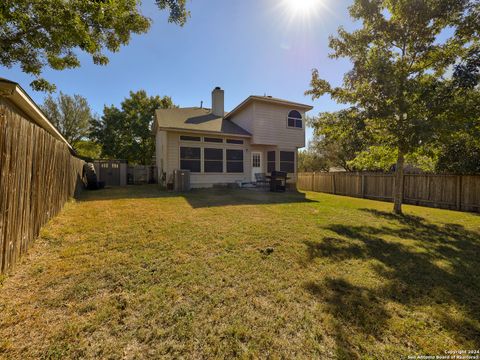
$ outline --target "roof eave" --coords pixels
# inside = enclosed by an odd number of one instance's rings
[[[33,120],[33,122],[48,132],[57,139],[65,143],[72,153],[76,153],[72,147],[68,142],[46,117],[38,106],[22,88],[19,84],[5,79],[0,79],[0,95],[9,99],[19,108]]]
[[[225,118],[229,118],[234,114],[239,111],[249,103],[255,101],[265,102],[270,103],[287,106],[291,106],[309,111],[313,109],[313,106],[294,102],[288,101],[283,101],[266,97],[250,96],[246,99],[226,115]]]
[[[205,130],[195,129],[188,129],[172,127],[166,127],[158,126],[156,131],[160,130],[163,131],[184,132],[202,134],[209,134],[216,135],[221,136],[219,135],[237,137],[251,138],[253,136],[250,134],[239,134],[222,132]]]

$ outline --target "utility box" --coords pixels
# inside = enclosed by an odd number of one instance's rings
[[[178,192],[185,192],[190,191],[190,171],[188,170],[174,170],[174,190]]]

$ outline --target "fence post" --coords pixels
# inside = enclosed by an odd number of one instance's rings
[[[361,193],[363,199],[365,196],[365,176],[363,173],[361,176]]]
[[[312,189],[310,190],[315,191],[315,172],[313,172],[312,175]]]
[[[460,175],[457,176],[456,187],[456,206],[457,210],[461,210],[461,192],[462,176]]]
[[[335,173],[333,173],[332,176],[332,194],[336,194],[335,178]]]

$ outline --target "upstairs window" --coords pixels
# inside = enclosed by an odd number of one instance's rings
[[[293,110],[289,112],[287,120],[287,126],[293,128],[303,128],[303,123],[302,116],[299,111],[295,110]]]

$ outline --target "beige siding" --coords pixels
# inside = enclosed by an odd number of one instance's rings
[[[286,149],[295,149],[305,147],[305,123],[303,129],[291,128],[287,128],[287,119],[288,113],[292,110],[298,110],[305,119],[305,112],[301,109],[282,105],[259,102],[255,102],[249,105],[237,115],[232,118],[232,121],[243,127],[253,135],[252,144],[271,145]]]
[[[191,182],[193,187],[207,187],[217,183],[233,183],[237,181],[251,182],[251,151],[258,151],[262,153],[262,171],[267,173],[267,151],[276,150],[276,170],[280,170],[280,151],[295,151],[295,170],[297,166],[297,149],[305,146],[305,124],[303,129],[287,128],[287,115],[292,110],[298,110],[305,119],[305,112],[301,109],[282,105],[265,103],[257,101],[249,105],[234,116],[231,120],[252,134],[252,139],[242,139],[246,142],[242,145],[225,144],[226,137],[222,136],[224,143],[184,142],[179,139],[181,135],[189,135],[204,136],[200,134],[194,134],[186,132],[168,132],[162,137],[157,136],[157,148],[159,147],[159,142],[163,144],[161,152],[157,149],[157,165],[160,159],[164,159],[164,167],[167,174],[167,182],[171,182],[173,177],[173,171],[180,168],[180,146],[210,147],[223,149],[234,148],[244,150],[244,173],[239,174],[231,173],[226,173],[226,158],[223,173],[191,173]],[[295,174],[290,174],[291,182],[296,180]],[[203,150],[202,152],[202,171],[203,169]]]
[[[173,172],[175,169],[179,169],[179,137],[178,133],[167,132],[167,141],[168,147],[167,145],[166,164],[167,182],[171,182],[169,177],[173,176]]]
[[[250,133],[253,134],[254,128],[254,104],[251,104],[240,111],[231,118],[231,121],[235,123]]]
[[[282,105],[265,103],[257,101],[249,105],[237,115],[232,118],[233,121],[241,126],[250,126],[248,131],[252,133],[252,151],[258,151],[262,152],[262,167],[264,172],[267,173],[267,151],[276,150],[276,170],[280,170],[280,151],[291,151],[295,152],[295,170],[297,167],[297,149],[305,146],[305,112],[301,109]],[[304,119],[303,129],[287,128],[287,119],[288,113],[292,110],[298,110]],[[289,174],[290,179],[289,182],[296,182],[296,174]]]
[[[156,160],[158,175],[158,179],[161,179],[163,171],[165,171],[165,155],[167,152],[167,133],[164,131],[157,131],[156,138]]]
[[[237,181],[251,182],[251,153],[255,151],[262,153],[262,171],[267,173],[267,153],[272,150],[276,151],[276,170],[280,170],[280,151],[294,151],[297,155],[297,149],[290,147],[283,147],[259,145],[251,145],[249,139],[244,139],[244,145],[225,144],[226,137],[222,137],[225,143],[214,143],[196,142],[180,141],[180,135],[194,135],[199,136],[199,134],[159,131],[157,134],[157,163],[160,168],[162,163],[160,159],[164,159],[163,165],[167,176],[167,182],[171,182],[173,178],[173,171],[180,168],[180,146],[191,146],[204,148],[207,147],[227,149],[244,149],[244,173],[226,173],[226,163],[224,163],[224,173],[191,173],[191,179],[192,187],[209,187],[214,184],[233,183]],[[296,177],[295,174],[289,174],[290,178],[289,182],[294,182]],[[202,153],[202,163],[203,161],[203,151]],[[295,155],[295,162],[297,160]]]
[[[231,183],[238,181],[250,182],[251,170],[250,139],[242,138],[244,145],[225,144],[226,137],[222,136],[224,143],[212,143],[180,141],[180,136],[183,135],[199,136],[199,134],[184,133],[176,132],[167,132],[167,142],[168,146],[166,159],[167,159],[166,169],[167,175],[167,182],[170,182],[173,175],[173,171],[180,168],[180,146],[188,146],[205,148],[240,149],[244,149],[244,173],[226,173],[226,167],[224,162],[224,173],[191,173],[191,181],[192,187],[209,187],[214,184]],[[202,164],[203,162],[203,150],[202,152]],[[227,138],[235,139],[235,137],[229,137]]]

